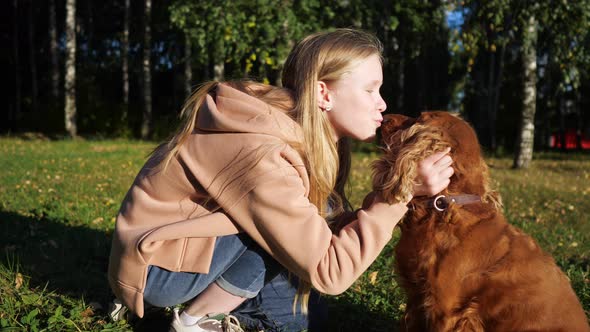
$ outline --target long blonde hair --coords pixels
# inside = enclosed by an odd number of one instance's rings
[[[310,178],[310,200],[325,217],[329,210],[333,216],[339,214],[350,206],[344,192],[346,180],[350,171],[350,150],[348,139],[335,140],[334,132],[326,116],[319,110],[317,88],[319,80],[327,83],[337,81],[357,64],[373,55],[382,56],[383,45],[374,35],[363,31],[351,29],[337,29],[330,31],[315,33],[305,38],[295,45],[285,62],[282,75],[282,85],[293,91],[295,99],[295,109],[296,121],[301,125],[304,137],[303,148],[304,158]],[[309,283],[301,281],[294,306],[300,296],[302,312],[306,312],[311,287]]]

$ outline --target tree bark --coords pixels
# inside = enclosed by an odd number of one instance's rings
[[[537,80],[536,73],[537,64],[536,57],[537,23],[534,15],[528,19],[527,25],[523,31],[523,61],[524,79],[523,104],[520,130],[518,136],[513,168],[527,168],[532,160],[534,143],[534,123],[536,108],[536,84]]]
[[[558,105],[559,113],[559,134],[560,132],[559,138],[560,148],[562,152],[566,152],[567,151],[566,128],[565,122],[566,104],[566,97],[564,92],[563,91],[559,93],[559,107]]]
[[[396,112],[402,112],[405,106],[404,102],[405,102],[404,98],[405,94],[405,55],[402,49],[400,52],[400,57],[399,62],[397,66],[397,76],[396,74],[397,81],[398,95],[396,99]]]
[[[581,95],[580,89],[579,88],[575,90],[575,111],[577,120],[576,137],[576,149],[579,151],[583,151],[582,142],[583,123],[584,123],[582,114],[581,105],[582,100]]]
[[[36,49],[34,39],[34,28],[33,17],[34,13],[33,9],[34,1],[32,0],[29,3],[27,19],[29,28],[28,29],[29,58],[30,65],[31,83],[31,94],[32,108],[31,110],[35,115],[37,111],[38,99],[38,92],[37,71],[35,51]]]
[[[224,61],[222,60],[218,60],[214,65],[214,80],[217,81],[222,81],[224,77]]]
[[[491,151],[495,153],[497,148],[496,135],[496,111],[494,108],[494,97],[496,92],[495,87],[496,85],[494,80],[496,71],[496,52],[488,52],[489,59],[488,68],[488,78],[486,102],[487,117],[489,132],[489,142]]]
[[[192,54],[192,45],[190,37],[187,33],[185,33],[184,62],[184,73],[185,83],[184,81],[185,98],[187,98],[191,95],[192,89],[192,64],[191,60]]]
[[[66,130],[71,137],[77,136],[76,113],[77,113],[76,106],[76,0],[66,0],[66,56],[65,73],[66,71],[64,88],[65,92],[65,126]]]
[[[19,54],[18,21],[18,0],[13,0],[13,12],[14,16],[13,29],[13,52],[15,72],[15,107],[11,117],[10,116],[11,125],[16,125],[16,120],[20,118],[21,114],[21,88],[20,65]]]
[[[90,57],[92,56],[92,52],[94,49],[94,35],[93,12],[93,1],[87,1],[86,4],[87,7],[85,19],[86,31],[86,39],[87,41],[86,46],[86,50],[85,55],[88,60],[86,61],[91,61]]]
[[[143,63],[143,79],[144,101],[143,117],[141,131],[141,139],[147,139],[151,132],[152,105],[151,82],[151,60],[150,62],[151,50],[151,0],[145,0],[144,17],[145,22],[144,27]]]
[[[492,125],[490,126],[492,129],[492,147],[495,152],[497,148],[497,137],[496,133],[497,123],[497,119],[502,82],[503,82],[503,74],[505,59],[505,53],[507,46],[500,46],[500,52],[498,58],[499,64],[497,65],[497,69],[494,90],[494,96],[492,106],[492,118],[491,116]]]
[[[124,124],[127,120],[128,115],[129,93],[129,65],[128,61],[129,47],[129,31],[130,9],[130,0],[125,0],[124,27],[123,31],[122,48],[122,66],[123,88],[123,110],[121,115],[121,119]]]
[[[49,23],[50,45],[51,69],[51,88],[52,96],[56,102],[59,95],[59,72],[58,55],[57,38],[56,15],[55,0],[49,0]]]
[[[213,53],[210,59],[213,60],[213,72],[215,81],[221,81],[224,79],[225,69],[225,53],[224,44],[223,40],[220,38],[214,42]]]

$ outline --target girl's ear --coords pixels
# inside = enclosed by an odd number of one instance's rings
[[[332,108],[332,96],[330,95],[330,91],[326,83],[322,81],[318,81],[317,85],[318,107],[323,110],[328,110]]]

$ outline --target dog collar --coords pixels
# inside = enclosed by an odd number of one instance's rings
[[[411,210],[416,210],[416,205],[426,205],[427,207],[431,207],[438,211],[443,212],[452,204],[464,205],[474,203],[478,203],[482,202],[480,195],[464,194],[459,195],[439,195],[434,198],[415,202],[413,201],[409,203],[408,208]]]

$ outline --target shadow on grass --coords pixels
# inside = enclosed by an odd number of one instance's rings
[[[10,212],[0,211],[0,264],[7,266],[13,262],[18,264],[20,272],[30,277],[30,286],[43,288],[47,285],[47,290],[76,299],[83,299],[86,304],[93,302],[100,303],[104,309],[97,314],[106,315],[106,309],[114,297],[110,289],[107,278],[107,270],[111,239],[104,231],[96,230],[82,226],[71,226],[59,221],[41,217],[28,217]],[[167,330],[170,320],[169,315],[162,310],[151,312],[144,319],[132,321],[133,329],[137,331],[162,331]]]
[[[18,263],[20,272],[30,277],[30,286],[44,288],[47,284],[47,290],[76,299],[84,299],[85,303],[99,302],[105,309],[113,298],[107,279],[107,267],[111,241],[111,237],[102,231],[82,226],[70,226],[60,221],[41,217],[28,217],[10,212],[0,211],[0,264],[7,266],[14,260]],[[362,305],[349,303],[344,299],[326,297],[329,304],[329,326],[327,331],[397,331],[397,324],[392,314],[368,312]],[[168,329],[171,319],[170,314],[162,309],[149,311],[144,318],[130,320],[134,331],[164,331]],[[97,313],[106,316],[106,309]]]
[[[329,320],[327,332],[345,332],[352,331],[375,332],[384,332],[382,331],[395,332],[400,331],[399,326],[399,322],[395,319],[393,313],[381,312],[372,312],[367,311],[366,307],[361,304],[354,304],[350,303],[344,299],[328,298]]]
[[[28,217],[9,212],[0,211],[0,247],[2,251],[0,263],[7,265],[7,260],[16,259],[23,273],[31,277],[30,285],[44,287],[48,282],[48,289],[57,291],[62,294],[78,298],[84,298],[87,304],[92,301],[105,302],[110,295],[106,274],[110,244],[110,238],[103,232],[80,226],[70,226],[60,222],[46,218]]]

